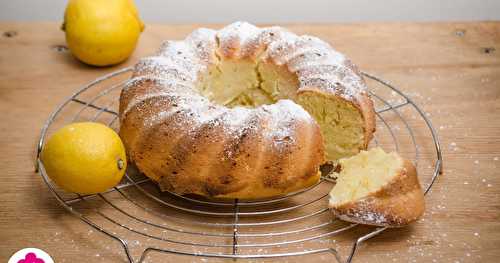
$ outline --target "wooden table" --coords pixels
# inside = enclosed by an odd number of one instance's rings
[[[288,25],[292,31],[318,36],[332,43],[337,49],[346,54],[363,70],[377,75],[390,81],[414,99],[425,111],[437,130],[444,155],[444,172],[427,197],[427,212],[422,220],[410,227],[387,231],[363,245],[358,252],[355,262],[499,262],[500,254],[500,113],[500,22],[477,23],[396,23],[331,25]],[[95,68],[83,65],[71,57],[70,53],[58,51],[65,41],[57,23],[4,23],[0,24],[0,130],[0,170],[2,174],[0,186],[0,261],[5,262],[12,253],[24,247],[36,247],[44,249],[59,262],[123,262],[124,258],[118,244],[93,231],[63,209],[56,201],[34,169],[35,147],[41,127],[54,108],[78,88],[99,76],[134,63],[137,59],[153,52],[164,39],[180,39],[200,25],[148,25],[133,56],[124,64],[108,68]],[[322,255],[309,258],[320,261],[332,262],[332,257]],[[181,257],[185,262],[200,261],[207,259]]]

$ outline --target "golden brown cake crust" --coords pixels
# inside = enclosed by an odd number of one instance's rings
[[[423,215],[425,208],[424,197],[423,192],[419,183],[415,167],[410,161],[404,160],[403,167],[394,179],[382,188],[366,197],[356,201],[343,204],[339,206],[332,206],[330,203],[330,207],[335,216],[342,220],[357,223],[372,225],[392,227],[399,227],[404,226],[416,220]]]
[[[373,135],[376,130],[375,112],[373,102],[367,94],[362,94],[356,101],[356,106],[361,113],[363,117],[364,123],[364,149],[367,149],[369,142],[373,139]]]

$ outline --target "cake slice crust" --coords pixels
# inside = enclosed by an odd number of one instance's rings
[[[424,212],[425,207],[423,191],[420,186],[414,165],[409,161],[402,158],[397,153],[385,153],[381,148],[375,148],[368,151],[362,151],[359,155],[339,160],[340,172],[333,175],[337,176],[336,184],[330,193],[330,199],[329,206],[334,214],[340,219],[346,221],[371,225],[394,227],[404,226],[418,219]]]

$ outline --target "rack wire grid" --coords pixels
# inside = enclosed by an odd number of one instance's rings
[[[386,227],[370,227],[336,220],[327,209],[328,193],[334,184],[325,175],[319,183],[307,189],[277,199],[253,201],[235,200],[231,202],[222,202],[161,192],[157,186],[130,166],[119,185],[105,192],[94,195],[79,195],[65,192],[56,186],[46,174],[40,155],[46,138],[54,131],[66,124],[78,121],[96,121],[106,124],[115,130],[119,129],[117,109],[120,91],[129,78],[132,69],[128,67],[99,78],[80,89],[65,101],[52,113],[42,129],[37,151],[37,170],[55,197],[66,210],[96,230],[120,243],[129,262],[144,262],[152,258],[161,258],[167,255],[204,257],[204,261],[214,258],[218,261],[225,259],[250,259],[266,261],[270,258],[286,257],[290,261],[300,261],[301,256],[324,253],[320,258],[330,262],[333,257],[338,262],[351,262],[360,244],[386,230]],[[368,73],[363,73],[375,104],[377,120],[377,131],[370,147],[379,146],[388,151],[396,151],[405,157],[413,160],[417,168],[420,180],[427,195],[442,169],[442,159],[440,145],[432,124],[422,110],[405,94],[385,81]],[[131,245],[139,240],[144,244],[137,253],[132,253]]]

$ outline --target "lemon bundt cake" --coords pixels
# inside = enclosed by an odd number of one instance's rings
[[[381,148],[375,148],[368,151],[363,151],[355,156],[339,160],[337,169],[339,173],[333,173],[336,178],[336,184],[330,193],[329,206],[338,218],[347,221],[372,225],[395,227],[403,226],[414,221],[423,214],[425,205],[423,192],[420,186],[415,168],[411,162],[403,159],[395,153],[385,153]]]
[[[335,159],[353,155],[366,148],[374,130],[374,117],[373,104],[366,91],[365,84],[356,67],[347,59],[324,42],[312,36],[298,36],[279,27],[259,28],[245,22],[236,22],[218,31],[202,28],[195,31],[182,41],[166,41],[156,55],[142,59],[136,64],[132,78],[123,89],[120,99],[120,134],[128,153],[129,159],[146,175],[159,183],[161,189],[181,194],[196,194],[209,197],[251,199],[279,196],[311,185],[319,181],[319,166],[327,159]]]

